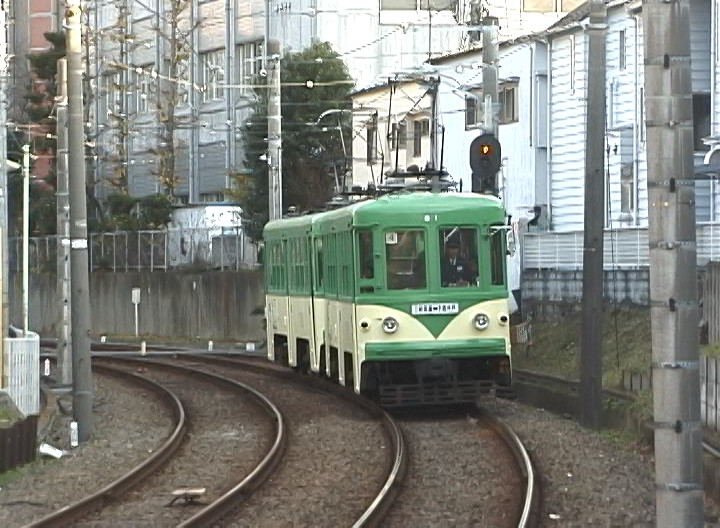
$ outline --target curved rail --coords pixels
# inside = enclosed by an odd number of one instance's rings
[[[183,358],[191,357],[196,360],[210,361],[214,363],[243,369],[266,375],[270,375],[327,392],[342,398],[351,403],[362,407],[372,415],[380,418],[394,451],[391,468],[386,479],[378,493],[371,503],[353,525],[354,528],[367,528],[379,526],[401,490],[403,481],[408,467],[408,454],[402,430],[397,422],[383,409],[368,399],[357,395],[352,391],[339,385],[327,382],[317,376],[302,376],[288,369],[273,364],[262,358],[231,358],[204,354],[200,356],[183,356]]]
[[[540,481],[536,477],[536,472],[531,459],[521,440],[508,426],[484,409],[478,409],[479,418],[487,422],[495,430],[512,453],[518,466],[525,480],[525,494],[522,511],[517,522],[518,528],[526,528],[539,526],[540,517],[541,497]]]
[[[105,366],[93,365],[93,368],[108,375],[130,379],[135,384],[144,386],[161,396],[171,403],[175,415],[176,425],[173,431],[166,441],[148,458],[129,472],[97,492],[84,498],[73,504],[64,507],[29,525],[33,527],[55,527],[65,525],[102,507],[107,503],[115,499],[117,495],[132,487],[154,471],[169,459],[179,447],[184,439],[187,430],[185,409],[177,396],[166,388],[149,379],[121,370]]]
[[[138,364],[149,364],[155,366],[178,371],[195,376],[204,378],[214,383],[223,383],[245,392],[257,399],[261,406],[273,419],[276,425],[276,434],[272,446],[257,466],[240,482],[190,518],[182,522],[177,526],[186,527],[207,526],[219,520],[246,499],[267,480],[283,457],[287,443],[286,427],[284,418],[278,407],[264,395],[246,384],[208,372],[161,361],[155,361],[144,359],[131,359],[106,356],[101,361],[120,361]]]
[[[574,380],[568,380],[560,377],[547,374],[530,371],[522,371],[514,370],[514,375],[519,374],[518,376],[521,380],[536,384],[549,383],[575,391],[579,388],[579,382]],[[631,393],[610,389],[603,389],[603,394],[607,397],[614,398],[628,402],[635,401],[635,396]],[[720,446],[714,444],[703,439],[702,444],[703,450],[714,458],[720,459]]]

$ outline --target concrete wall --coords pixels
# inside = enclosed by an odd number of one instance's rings
[[[132,287],[141,287],[141,302],[139,306],[139,334],[176,338],[193,337],[234,340],[259,340],[264,336],[263,315],[252,315],[253,310],[264,305],[264,297],[262,271],[213,272],[200,273],[164,272],[135,272],[121,273],[95,272],[91,274],[90,294],[92,313],[92,334],[134,336],[134,309],[131,300]],[[32,274],[30,281],[30,328],[45,337],[55,336],[58,307],[55,274]],[[21,277],[17,275],[12,278],[11,299],[11,322],[21,327]]]

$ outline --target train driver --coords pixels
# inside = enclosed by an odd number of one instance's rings
[[[442,262],[441,275],[442,286],[469,286],[472,280],[472,271],[469,263],[460,253],[460,245],[458,241],[451,239],[445,245],[445,254]]]

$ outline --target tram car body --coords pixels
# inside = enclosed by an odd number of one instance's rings
[[[494,386],[509,389],[511,382],[511,356],[506,249],[506,213],[500,201],[492,196],[463,193],[418,192],[390,194],[326,212],[268,222],[264,231],[268,358],[301,371],[322,374],[387,406],[439,404],[475,401],[479,395]]]

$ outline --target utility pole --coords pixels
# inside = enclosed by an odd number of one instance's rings
[[[269,220],[282,219],[282,137],[281,114],[281,71],[280,46],[277,40],[269,41],[268,72],[268,162]]]
[[[679,0],[669,3],[644,0],[642,4],[644,51],[644,68],[647,141],[650,281],[652,347],[656,505],[658,527],[702,527],[704,523],[704,507],[698,335],[698,303],[697,298],[695,196],[693,165],[693,120],[690,60],[690,0]]]
[[[72,290],[71,302],[73,346],[73,411],[75,420],[78,424],[78,440],[83,443],[89,439],[92,427],[93,387],[90,350],[90,317],[88,264],[85,161],[84,156],[85,142],[83,116],[83,76],[80,0],[67,0],[65,17],[66,35],[66,51],[68,71],[67,89],[68,93],[68,158],[69,180],[71,272]]]
[[[22,146],[23,156],[23,240],[22,245],[23,263],[22,286],[22,307],[23,335],[27,338],[29,329],[29,273],[30,269],[29,262],[29,220],[30,206],[29,202],[30,182],[30,147],[27,143]]]
[[[606,52],[607,12],[604,0],[591,0],[590,5],[590,18],[586,30],[588,49],[587,98],[586,109],[585,180],[583,273],[582,332],[580,366],[581,423],[587,427],[597,429],[601,426],[602,385],[603,275],[605,189],[604,160],[606,109],[605,103],[606,69]]]
[[[499,109],[497,61],[499,52],[498,33],[499,29],[497,17],[485,16],[482,20],[482,59],[483,63],[482,78],[482,88],[484,107],[484,125],[485,133],[489,133],[499,140],[499,118],[498,113]],[[499,168],[492,179],[492,186],[491,193],[498,196],[500,185],[498,180]]]
[[[60,300],[58,316],[58,335],[56,352],[61,385],[69,388],[72,384],[72,367],[71,296],[70,257],[70,219],[68,173],[68,148],[67,127],[68,123],[67,76],[67,61],[64,57],[57,61],[58,78],[57,83],[59,93],[56,99],[57,171],[56,195],[57,203],[57,290]]]
[[[5,340],[8,336],[9,324],[9,262],[8,255],[9,251],[8,242],[7,164],[5,161],[7,157],[7,112],[6,108],[7,98],[8,61],[7,46],[7,31],[5,30],[7,22],[8,2],[5,0],[1,0],[0,9],[0,44],[0,255],[0,283],[1,297],[0,332],[0,386],[4,386],[5,372],[3,363]]]

